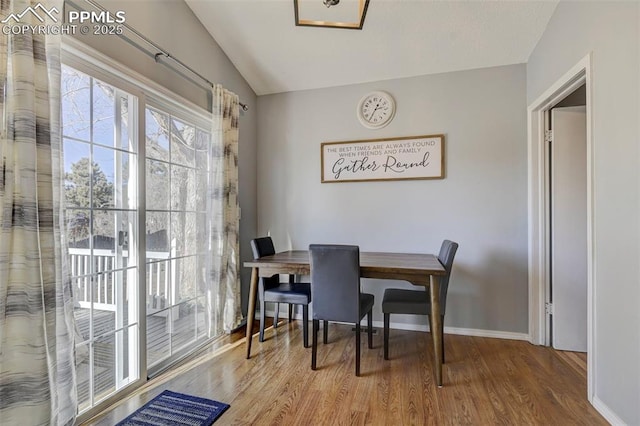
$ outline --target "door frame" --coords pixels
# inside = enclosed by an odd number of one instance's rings
[[[595,362],[597,355],[595,351],[595,274],[594,255],[595,251],[594,230],[594,156],[592,108],[592,54],[588,54],[547,89],[540,97],[530,104],[527,110],[528,134],[528,230],[529,252],[529,340],[532,344],[550,346],[550,320],[545,311],[545,304],[550,298],[550,247],[549,176],[548,145],[545,141],[545,114],[553,107],[582,84],[586,85],[587,188],[587,354],[587,392],[588,400],[593,403],[595,384]]]

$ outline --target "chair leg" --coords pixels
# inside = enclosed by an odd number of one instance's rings
[[[372,315],[372,311],[370,310],[367,315],[368,338],[368,348],[371,349],[373,348],[373,330]]]
[[[266,304],[262,298],[260,301],[260,324],[259,341],[262,342],[264,341],[265,318],[265,306]],[[249,323],[247,326],[250,327]]]
[[[280,304],[276,302],[275,305],[274,323],[273,324],[274,329],[277,328],[278,324],[279,312],[279,306]]]
[[[324,320],[323,321],[323,344],[327,344],[328,342],[328,321]]]
[[[288,304],[288,316],[289,324],[292,320],[292,316],[293,304]],[[289,283],[292,284],[293,284],[295,279],[295,275],[291,274],[289,276]]]
[[[356,371],[355,374],[357,377],[360,376],[360,332],[361,330],[360,323],[356,323],[355,327],[356,331],[356,343],[355,347],[356,351],[356,360],[355,367]]]
[[[309,329],[308,320],[308,305],[303,305],[303,344],[305,348],[309,348],[308,339],[308,327]]]
[[[390,318],[390,314],[388,313],[384,313],[384,359],[387,360],[389,359],[389,334]]]
[[[317,355],[318,337],[317,335],[319,327],[319,320],[314,319],[312,325],[313,323],[312,336],[312,351],[311,368],[312,370],[316,370],[316,359]]]

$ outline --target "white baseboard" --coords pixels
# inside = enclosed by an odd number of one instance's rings
[[[606,421],[615,426],[623,426],[628,425],[624,421],[617,416],[607,405],[596,396],[594,396],[593,399],[592,404],[597,411],[604,417]]]
[[[520,340],[529,341],[529,336],[525,333],[519,333],[468,328],[450,327],[444,326],[444,334],[451,334],[468,336],[483,337],[514,340]],[[390,322],[390,329],[405,330],[425,332],[429,331],[429,325],[421,325]],[[374,321],[373,323],[375,327],[383,328],[383,322],[378,321]]]
[[[478,329],[451,327],[444,326],[444,334],[451,334],[467,336],[484,337],[501,339],[516,340],[530,341],[530,336],[526,333],[520,333]],[[390,322],[390,329],[426,332],[430,331],[428,325],[423,325],[402,323]],[[286,308],[282,307],[279,313],[279,320],[288,319],[288,312]],[[374,327],[383,328],[383,321],[373,321]],[[298,320],[302,319],[301,314],[294,312],[294,318]],[[273,317],[275,311],[271,310],[266,311],[267,316]]]

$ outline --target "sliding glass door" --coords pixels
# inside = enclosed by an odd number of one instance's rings
[[[138,267],[140,263],[135,246],[138,236],[137,133],[135,115],[137,98],[115,87],[64,65],[62,71],[62,100],[65,182],[65,200],[67,224],[66,237],[69,247],[69,267],[75,296],[76,342],[76,353],[79,411],[91,407],[139,378],[139,350]]]
[[[211,120],[207,113],[201,113],[157,92],[149,91],[70,54],[62,68],[62,124],[64,163],[66,238],[69,247],[68,260],[75,300],[76,338],[76,366],[80,414],[86,412],[103,402],[113,401],[125,386],[143,380],[188,354],[211,338],[211,282],[208,278],[212,252],[209,242],[209,216],[207,205],[210,172]]]

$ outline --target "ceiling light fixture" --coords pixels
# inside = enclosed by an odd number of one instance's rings
[[[295,26],[305,26],[348,29],[356,29],[361,30],[363,26],[366,13],[368,8],[369,0],[294,0]],[[339,7],[333,7],[339,5]]]

